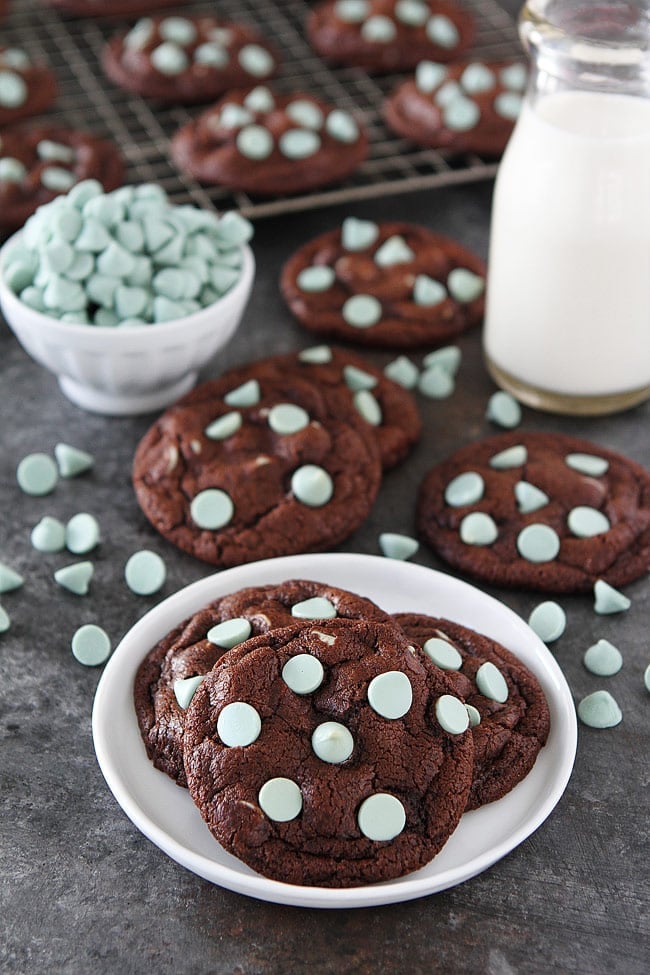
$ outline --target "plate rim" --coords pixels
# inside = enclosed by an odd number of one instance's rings
[[[355,553],[333,553],[329,552],[271,558],[216,572],[193,582],[166,597],[135,622],[122,637],[105,666],[94,696],[91,722],[93,743],[98,764],[111,793],[123,811],[140,832],[176,862],[208,881],[232,891],[266,901],[293,906],[335,909],[382,905],[410,900],[440,892],[472,878],[500,860],[536,831],[551,813],[564,793],[573,769],[577,745],[577,721],[573,699],[564,674],[550,651],[520,616],[499,600],[466,581],[421,564],[387,559],[383,556]],[[333,585],[332,570],[341,561],[350,569],[356,563],[363,579],[363,569],[388,570],[408,575],[423,575],[479,599],[532,640],[547,678],[552,678],[554,693],[553,704],[559,710],[562,760],[544,800],[503,840],[459,866],[451,867],[434,877],[409,874],[383,883],[343,888],[291,885],[221,864],[182,845],[162,827],[153,821],[124,784],[112,756],[105,726],[113,686],[119,681],[122,658],[128,659],[142,634],[148,632],[154,622],[158,623],[159,639],[183,619],[218,595],[249,585],[263,585],[261,578],[252,582],[247,577],[278,573],[287,579],[316,577]],[[177,607],[191,605],[196,602],[197,606],[177,614]]]

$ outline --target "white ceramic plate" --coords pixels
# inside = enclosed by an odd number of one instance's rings
[[[209,881],[238,892],[272,902],[319,908],[350,908],[404,901],[447,889],[483,871],[527,838],[548,817],[567,785],[575,755],[577,732],[574,704],[562,672],[544,644],[518,616],[496,600],[462,581],[422,566],[374,556],[349,554],[318,554],[272,559],[231,569],[205,578],[174,594],[144,616],[124,637],[106,666],[95,696],[92,725],[96,754],[107,783],[124,812],[143,833],[174,860]],[[293,578],[313,579],[349,589],[371,598],[387,612],[416,611],[451,619],[489,635],[517,654],[538,678],[548,699],[551,715],[551,733],[530,774],[505,798],[464,815],[457,829],[438,856],[423,869],[393,881],[345,889],[295,886],[265,879],[224,851],[212,837],[188,794],[150,764],[142,744],[132,701],[132,686],[137,667],[148,650],[173,627],[213,599],[243,587],[278,582]]]

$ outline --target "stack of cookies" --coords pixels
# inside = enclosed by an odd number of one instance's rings
[[[364,597],[319,582],[294,580],[236,591],[209,604],[162,639],[143,659],[135,679],[134,702],[143,742],[154,765],[188,790],[214,836],[223,848],[266,877],[291,884],[348,887],[392,879],[423,867],[438,853],[457,826],[464,811],[501,798],[529,773],[549,733],[549,709],[538,681],[511,652],[490,639],[451,621],[413,613],[390,615]]]

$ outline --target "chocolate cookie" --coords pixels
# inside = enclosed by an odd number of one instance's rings
[[[102,62],[105,73],[115,84],[144,96],[172,103],[193,103],[213,100],[231,88],[246,88],[275,74],[278,66],[278,57],[272,49],[254,30],[244,25],[225,22],[214,17],[157,16],[140,19],[130,31],[121,33],[110,40],[104,51]]]
[[[53,102],[56,96],[56,79],[49,67],[42,63],[34,63],[24,50],[12,47],[0,46],[0,127],[4,127],[24,118],[38,115],[46,110]]]
[[[171,155],[178,168],[205,183],[221,185],[256,195],[291,195],[342,180],[362,163],[367,151],[367,136],[351,114],[327,104],[309,93],[274,94],[267,88],[260,86],[249,91],[232,91],[196,119],[181,128],[172,139]]]
[[[474,37],[474,20],[471,14],[456,4],[434,0],[327,0],[315,7],[308,18],[307,27],[308,37],[315,50],[322,56],[337,63],[363,67],[369,71],[378,73],[408,70],[425,58],[446,61],[456,60],[469,47]]]
[[[230,651],[214,668],[196,692],[185,721],[185,765],[190,793],[214,836],[224,848],[267,877],[294,884],[345,887],[391,879],[419,868],[433,858],[456,828],[465,806],[472,775],[472,739],[464,724],[449,723],[449,716],[468,717],[447,676],[415,655],[392,623],[334,620],[273,631]]]
[[[368,599],[325,584],[303,580],[290,580],[282,584],[247,588],[217,599],[187,619],[156,644],[140,664],[134,682],[134,703],[140,731],[148,756],[155,766],[175,780],[179,786],[186,786],[183,758],[183,733],[185,712],[201,677],[205,676],[224,653],[250,637],[303,620],[335,616],[343,618],[389,620],[388,615]]]
[[[165,412],[145,436],[136,451],[133,473],[136,496],[147,518],[169,541],[198,558],[217,565],[231,566],[263,558],[331,548],[350,535],[369,513],[379,488],[381,468],[376,441],[368,436],[367,425],[352,409],[345,422],[335,416],[329,400],[315,385],[294,376],[270,377],[248,366],[201,385]]]
[[[45,4],[67,13],[83,17],[99,16],[109,18],[132,17],[158,10],[165,7],[178,7],[186,5],[188,0],[147,0],[42,0]]]
[[[396,222],[378,224],[349,217],[340,228],[321,235],[299,249],[286,264],[281,275],[281,290],[290,310],[305,328],[320,335],[370,346],[401,348],[442,345],[481,321],[484,309],[485,263],[455,241],[417,225]]]
[[[448,65],[424,61],[418,65],[414,79],[403,82],[385,101],[383,107],[384,118],[393,131],[424,146],[447,149],[456,152],[472,152],[496,158],[502,154],[520,111],[527,80],[527,70],[521,62],[480,63],[475,61]]]
[[[97,179],[108,192],[123,184],[124,166],[117,148],[110,142],[83,131],[53,127],[40,127],[27,130],[9,130],[0,137],[0,226],[7,228],[20,227],[37,208],[69,190],[75,183],[87,179]]]
[[[503,797],[529,773],[547,739],[550,726],[549,709],[542,689],[534,675],[511,653],[498,643],[468,628],[452,622],[419,614],[401,613],[392,617],[399,624],[409,640],[416,644],[436,665],[442,667],[455,681],[455,691],[469,707],[474,748],[474,762],[471,788],[466,809],[473,809]]]
[[[614,586],[627,584],[650,569],[650,474],[637,463],[613,451],[581,439],[553,433],[526,433],[518,431],[486,439],[464,447],[426,474],[418,499],[417,523],[420,534],[442,558],[456,568],[492,584],[554,592],[588,591],[600,578]]]

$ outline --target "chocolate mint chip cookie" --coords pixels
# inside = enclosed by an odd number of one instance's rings
[[[317,334],[369,346],[400,348],[443,345],[482,320],[484,309],[485,263],[467,249],[454,241],[420,226],[399,222],[375,223],[348,217],[338,229],[324,233],[299,249],[287,262],[281,275],[281,290],[291,311],[305,328]]]
[[[642,466],[616,452],[584,440],[555,433],[527,433],[516,431],[468,445],[431,470],[422,482],[418,503],[417,521],[420,534],[445,561],[460,570],[492,584],[555,592],[589,591],[599,578],[613,586],[624,585],[645,574],[650,566],[650,475]]]
[[[0,127],[4,127],[24,118],[38,115],[50,107],[56,96],[56,80],[54,74],[45,64],[32,61],[30,55],[22,49],[0,45]]]
[[[344,421],[317,386],[293,375],[269,377],[253,366],[230,372],[197,388],[164,413],[145,436],[136,451],[133,474],[136,496],[147,518],[169,541],[200,559],[217,565],[231,566],[267,557],[328,549],[345,539],[367,517],[378,491],[382,471],[376,442],[367,432],[367,423],[352,409]]]
[[[432,860],[456,827],[465,807],[472,776],[472,742],[465,705],[456,697],[452,680],[410,650],[408,642],[392,623],[333,620],[272,631],[230,651],[218,662],[196,692],[185,718],[185,766],[190,793],[214,836],[224,848],[267,877],[294,884],[344,887],[390,879],[415,870]]]
[[[452,622],[419,614],[400,613],[393,616],[406,635],[436,666],[445,670],[455,681],[455,690],[468,707],[474,746],[474,761],[472,783],[466,809],[473,809],[503,797],[529,773],[548,737],[550,722],[548,706],[542,689],[534,675],[511,653],[498,643],[468,628]]]

